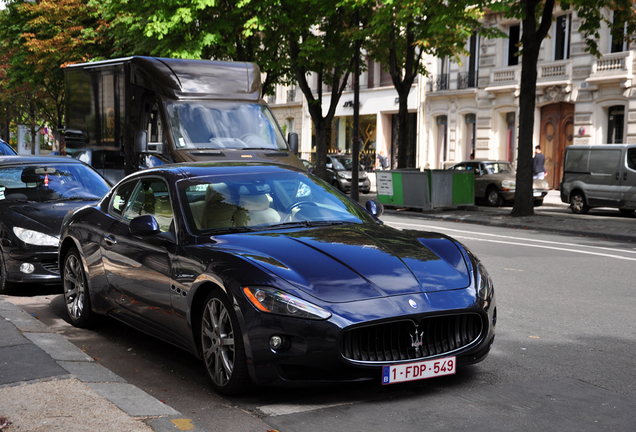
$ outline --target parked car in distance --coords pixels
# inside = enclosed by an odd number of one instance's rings
[[[64,219],[59,254],[64,284],[64,298],[69,319],[75,326],[88,326],[95,314],[106,314],[200,357],[216,392],[232,395],[246,390],[252,382],[263,385],[302,385],[373,380],[387,384],[455,373],[457,367],[485,360],[494,339],[497,314],[493,283],[481,262],[460,243],[443,234],[393,229],[379,221],[383,206],[372,200],[363,207],[318,178],[297,168],[280,165],[232,162],[228,163],[167,165],[140,171],[123,179],[97,204],[79,209]]]
[[[334,186],[343,192],[350,192],[352,187],[351,181],[352,177],[352,171],[353,159],[351,155],[337,154],[327,155],[326,168],[327,180]],[[370,191],[371,184],[366,172],[360,167],[358,181],[359,179],[359,191],[366,194]]]
[[[304,159],[300,159],[300,160],[303,164],[309,173],[313,174],[315,171],[315,164],[314,164],[309,161]]]
[[[78,207],[97,202],[109,190],[110,184],[92,168],[79,161],[64,157],[2,156],[0,160],[0,230],[2,238],[0,244],[0,292],[5,293],[16,290],[20,283],[34,282],[59,284],[61,282],[57,258],[60,228],[65,215]]]
[[[587,213],[592,207],[610,207],[619,209],[625,215],[632,214],[636,209],[636,144],[605,144],[603,145],[579,145],[566,147],[564,158],[564,170],[560,188],[560,195],[562,202],[569,203],[571,211],[576,214]]]
[[[472,170],[474,174],[474,185],[475,201],[484,200],[490,206],[502,206],[505,202],[514,200],[516,185],[516,173],[510,163],[506,161],[488,160],[470,160],[458,163],[448,168],[452,170]],[[548,194],[549,186],[546,180],[533,179],[533,189],[534,205],[539,206],[543,204],[544,197]]]
[[[7,143],[4,140],[0,139],[0,156],[8,156],[17,155],[17,152]]]

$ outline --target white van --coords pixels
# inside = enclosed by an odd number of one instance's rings
[[[560,188],[561,202],[570,203],[571,212],[578,214],[587,213],[592,207],[610,207],[617,208],[626,215],[636,211],[636,144],[605,144],[603,145],[574,145],[566,148],[564,159],[564,170]]]

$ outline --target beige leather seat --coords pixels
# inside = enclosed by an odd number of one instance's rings
[[[278,223],[281,221],[281,216],[277,211],[270,207],[270,201],[267,194],[242,194],[240,197],[239,206],[243,211],[239,211],[235,216],[235,222],[236,226],[248,226]]]
[[[233,226],[233,216],[239,207],[232,201],[230,190],[225,183],[216,183],[209,185],[206,191],[206,196],[204,201],[190,203],[190,207],[193,215],[193,218],[198,229],[223,228]]]

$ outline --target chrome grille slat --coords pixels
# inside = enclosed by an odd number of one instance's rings
[[[417,328],[417,333],[423,333],[421,340],[422,344],[419,350],[412,346],[412,337],[416,332],[416,322],[409,320],[404,320],[356,328],[346,331],[341,340],[341,352],[344,358],[358,362],[378,363],[384,362],[407,361],[442,355],[454,352],[472,344],[478,339],[482,332],[483,323],[479,314],[465,314],[431,317],[424,317]]]

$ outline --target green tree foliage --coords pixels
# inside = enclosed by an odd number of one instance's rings
[[[9,91],[9,97],[23,101],[32,129],[32,137],[36,123],[47,122],[54,126],[63,125],[64,105],[64,76],[62,68],[68,64],[99,58],[107,54],[105,39],[106,23],[96,18],[94,10],[87,6],[87,0],[41,0],[37,2],[20,1],[8,2],[7,9],[0,14],[0,42],[3,48],[2,67],[4,74],[2,86]]]
[[[467,0],[448,1],[444,0],[431,0],[416,2],[409,0],[373,0],[374,8],[373,14],[365,30],[365,48],[372,58],[381,64],[389,72],[399,97],[398,130],[398,152],[397,156],[398,168],[406,168],[409,122],[407,99],[413,83],[418,73],[429,74],[422,61],[423,55],[427,54],[441,58],[450,57],[459,62],[459,55],[465,53],[465,43],[472,33],[477,31],[488,36],[497,36],[498,32],[485,27],[480,20],[482,16],[481,7],[483,3]]]
[[[603,21],[611,28],[614,37],[632,38],[636,31],[636,11],[633,0],[575,0],[569,1],[547,0],[519,0],[517,1],[497,1],[490,6],[493,11],[502,12],[508,18],[515,18],[521,20],[523,30],[520,44],[521,48],[522,62],[519,102],[519,126],[518,159],[515,201],[511,215],[516,216],[526,216],[534,214],[532,193],[533,183],[533,136],[536,94],[537,66],[541,43],[546,37],[554,18],[554,11],[557,5],[563,10],[574,9],[582,20],[580,31],[584,34],[588,51],[599,57],[600,53],[598,46],[599,30]],[[603,13],[609,10],[616,11],[616,19],[612,23],[609,16]]]

